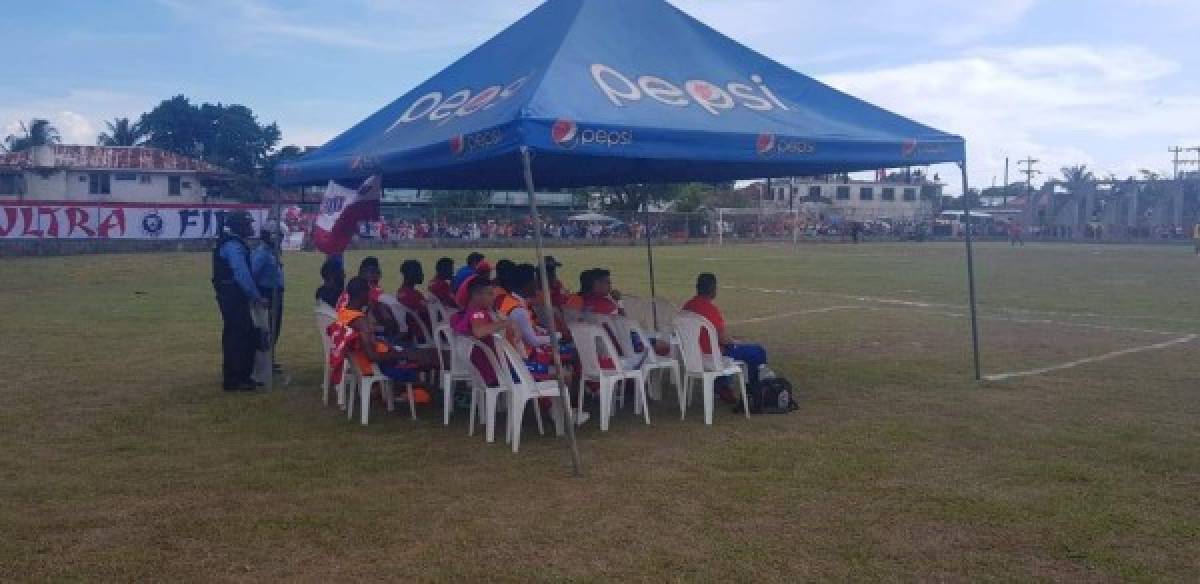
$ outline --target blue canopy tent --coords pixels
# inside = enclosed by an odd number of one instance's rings
[[[962,166],[965,192],[965,144],[962,138],[928,127],[828,87],[743,46],[661,0],[549,0],[528,15],[423,84],[307,156],[278,168],[277,181],[282,185],[310,184],[332,180],[358,180],[380,174],[388,187],[459,189],[528,189],[535,221],[541,224],[532,195],[534,177],[542,188],[727,180],[823,174],[950,162]],[[968,237],[968,268],[973,270]]]

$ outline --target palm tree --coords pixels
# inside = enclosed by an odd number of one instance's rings
[[[144,134],[138,124],[133,122],[128,118],[115,118],[105,123],[109,131],[99,133],[97,143],[101,146],[129,147],[140,145],[144,140]]]
[[[1095,175],[1088,169],[1086,165],[1075,165],[1064,167],[1061,170],[1067,189],[1073,194],[1077,193],[1081,188],[1087,184],[1095,181]]]
[[[9,151],[16,152],[39,146],[59,144],[62,140],[58,131],[47,119],[34,118],[27,124],[21,121],[20,126],[21,133],[7,136],[4,140]]]

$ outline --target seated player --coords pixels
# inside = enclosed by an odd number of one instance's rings
[[[535,293],[538,285],[536,269],[532,264],[523,264],[512,269],[505,284],[508,292],[499,302],[498,311],[501,317],[515,322],[514,329],[509,332],[509,342],[527,357],[532,357],[538,349],[549,349],[552,340],[545,332],[537,327],[534,316],[526,299]]]
[[[402,285],[397,292],[396,296],[399,303],[414,313],[424,326],[424,330],[432,331],[431,321],[424,296],[417,288],[424,280],[423,268],[418,260],[407,260],[401,264]],[[411,339],[416,342],[423,343],[428,342],[432,339],[425,339],[421,328],[411,315],[405,323]]]
[[[429,294],[439,301],[443,306],[452,311],[458,308],[452,292],[451,282],[454,276],[454,261],[450,258],[440,258],[435,266],[435,277],[432,279],[427,287]]]
[[[714,341],[722,354],[736,360],[743,362],[747,365],[747,377],[748,387],[756,387],[759,381],[759,368],[767,363],[767,356],[764,348],[760,345],[740,342],[728,336],[721,311],[713,302],[717,296],[718,285],[716,275],[709,273],[702,273],[697,277],[696,289],[697,295],[683,305],[682,309],[704,317],[714,325],[718,338],[714,340],[709,338],[707,333],[702,334],[700,341],[701,348],[706,355],[714,355]],[[732,393],[726,387],[721,393],[722,400],[732,403],[737,403]]]
[[[620,293],[612,288],[610,271],[604,269],[594,268],[580,274],[580,293],[569,296],[566,300],[565,307],[567,308],[604,316],[615,316],[623,314],[618,304]]]
[[[371,287],[367,280],[357,277],[350,280],[346,286],[347,303],[338,312],[337,321],[330,327],[334,345],[330,355],[330,363],[334,370],[334,382],[340,381],[342,361],[348,356],[362,373],[369,374],[377,370],[391,379],[405,383],[418,381],[418,372],[424,367],[410,354],[395,350],[387,343],[377,339],[372,315],[370,311],[371,299]],[[418,403],[430,403],[430,396],[423,389],[414,392],[414,400]]]
[[[390,338],[396,338],[400,327],[389,309],[379,301],[382,294],[380,283],[382,279],[382,273],[379,260],[375,257],[367,257],[360,264],[358,276],[367,282],[369,287],[369,308],[378,331]],[[339,299],[337,307],[339,311],[349,299],[348,293],[344,292]]]
[[[495,284],[494,304],[493,308],[498,311],[500,305],[508,294],[511,284],[513,273],[517,266],[513,261],[506,259],[502,259],[497,262],[494,271],[495,275],[494,286]]]
[[[485,256],[481,253],[477,252],[473,252],[467,256],[467,263],[457,270],[451,280],[451,289],[456,296],[466,279],[475,274],[478,263],[485,261]]]
[[[460,286],[456,289],[455,296],[455,302],[460,307],[465,308],[469,302],[469,293],[470,283],[477,280],[484,281],[491,283],[492,267],[487,261],[481,260],[474,265],[474,273],[465,278]]]
[[[506,331],[513,326],[511,321],[497,321],[492,316],[492,309],[494,302],[494,291],[492,283],[485,278],[475,278],[464,284],[467,298],[463,311],[455,315],[451,324],[452,328],[457,334],[474,338],[478,340],[495,352],[494,334]],[[486,357],[476,346],[470,356],[472,362],[488,386],[494,386],[499,384],[497,374]]]
[[[323,264],[320,271],[323,283],[316,291],[316,300],[325,304],[331,309],[335,309],[339,302],[340,297],[344,291],[345,273],[340,259],[334,258],[329,258]]]

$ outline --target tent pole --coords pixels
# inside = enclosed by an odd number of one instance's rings
[[[657,298],[654,260],[650,220],[651,221],[649,206],[649,197],[647,196],[643,202],[645,217],[646,248],[647,252],[649,271],[652,312],[654,327],[657,334],[659,327],[656,298]]]
[[[971,325],[973,356],[974,373],[976,381],[982,381],[979,332],[977,312],[976,290],[973,251],[972,216],[972,207],[969,195],[969,185],[967,167],[965,159],[959,165],[961,170],[962,178],[964,216],[966,221],[965,238],[966,247]]]
[[[521,153],[525,181],[529,198],[529,205],[534,227],[537,265],[540,278],[544,306],[548,322],[544,323],[552,340],[551,352],[553,356],[561,396],[559,400],[560,412],[565,425],[572,457],[573,473],[575,477],[582,477],[582,463],[576,439],[574,418],[571,413],[569,388],[565,380],[564,369],[558,344],[560,336],[556,330],[556,323],[543,247],[543,222],[537,206],[531,163],[531,156],[527,146],[521,146]],[[578,399],[583,400],[582,388]]]

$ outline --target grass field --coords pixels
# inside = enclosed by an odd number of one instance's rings
[[[291,285],[281,355],[292,384],[272,393],[230,396],[219,390],[218,320],[204,254],[17,259],[0,261],[1,357],[6,368],[0,401],[0,580],[180,580],[687,581],[1198,581],[1200,560],[1200,340],[1200,262],[1184,247],[981,245],[978,255],[985,370],[1001,381],[971,382],[963,255],[958,245],[870,245],[855,246],[672,248],[657,252],[661,293],[683,301],[698,271],[716,271],[724,287],[720,299],[735,335],[767,344],[774,368],[801,387],[802,408],[793,415],[744,420],[723,409],[709,428],[696,408],[681,422],[675,404],[654,405],[649,428],[624,411],[605,435],[593,423],[579,432],[587,477],[571,479],[565,442],[527,432],[520,455],[466,436],[465,415],[444,429],[435,410],[421,410],[421,421],[383,413],[364,429],[318,401],[320,368],[311,299],[320,258],[304,254],[287,256]],[[635,295],[647,292],[644,249],[555,250],[569,276],[595,264],[615,270],[617,287]],[[388,287],[396,286],[403,252],[381,253]]]

